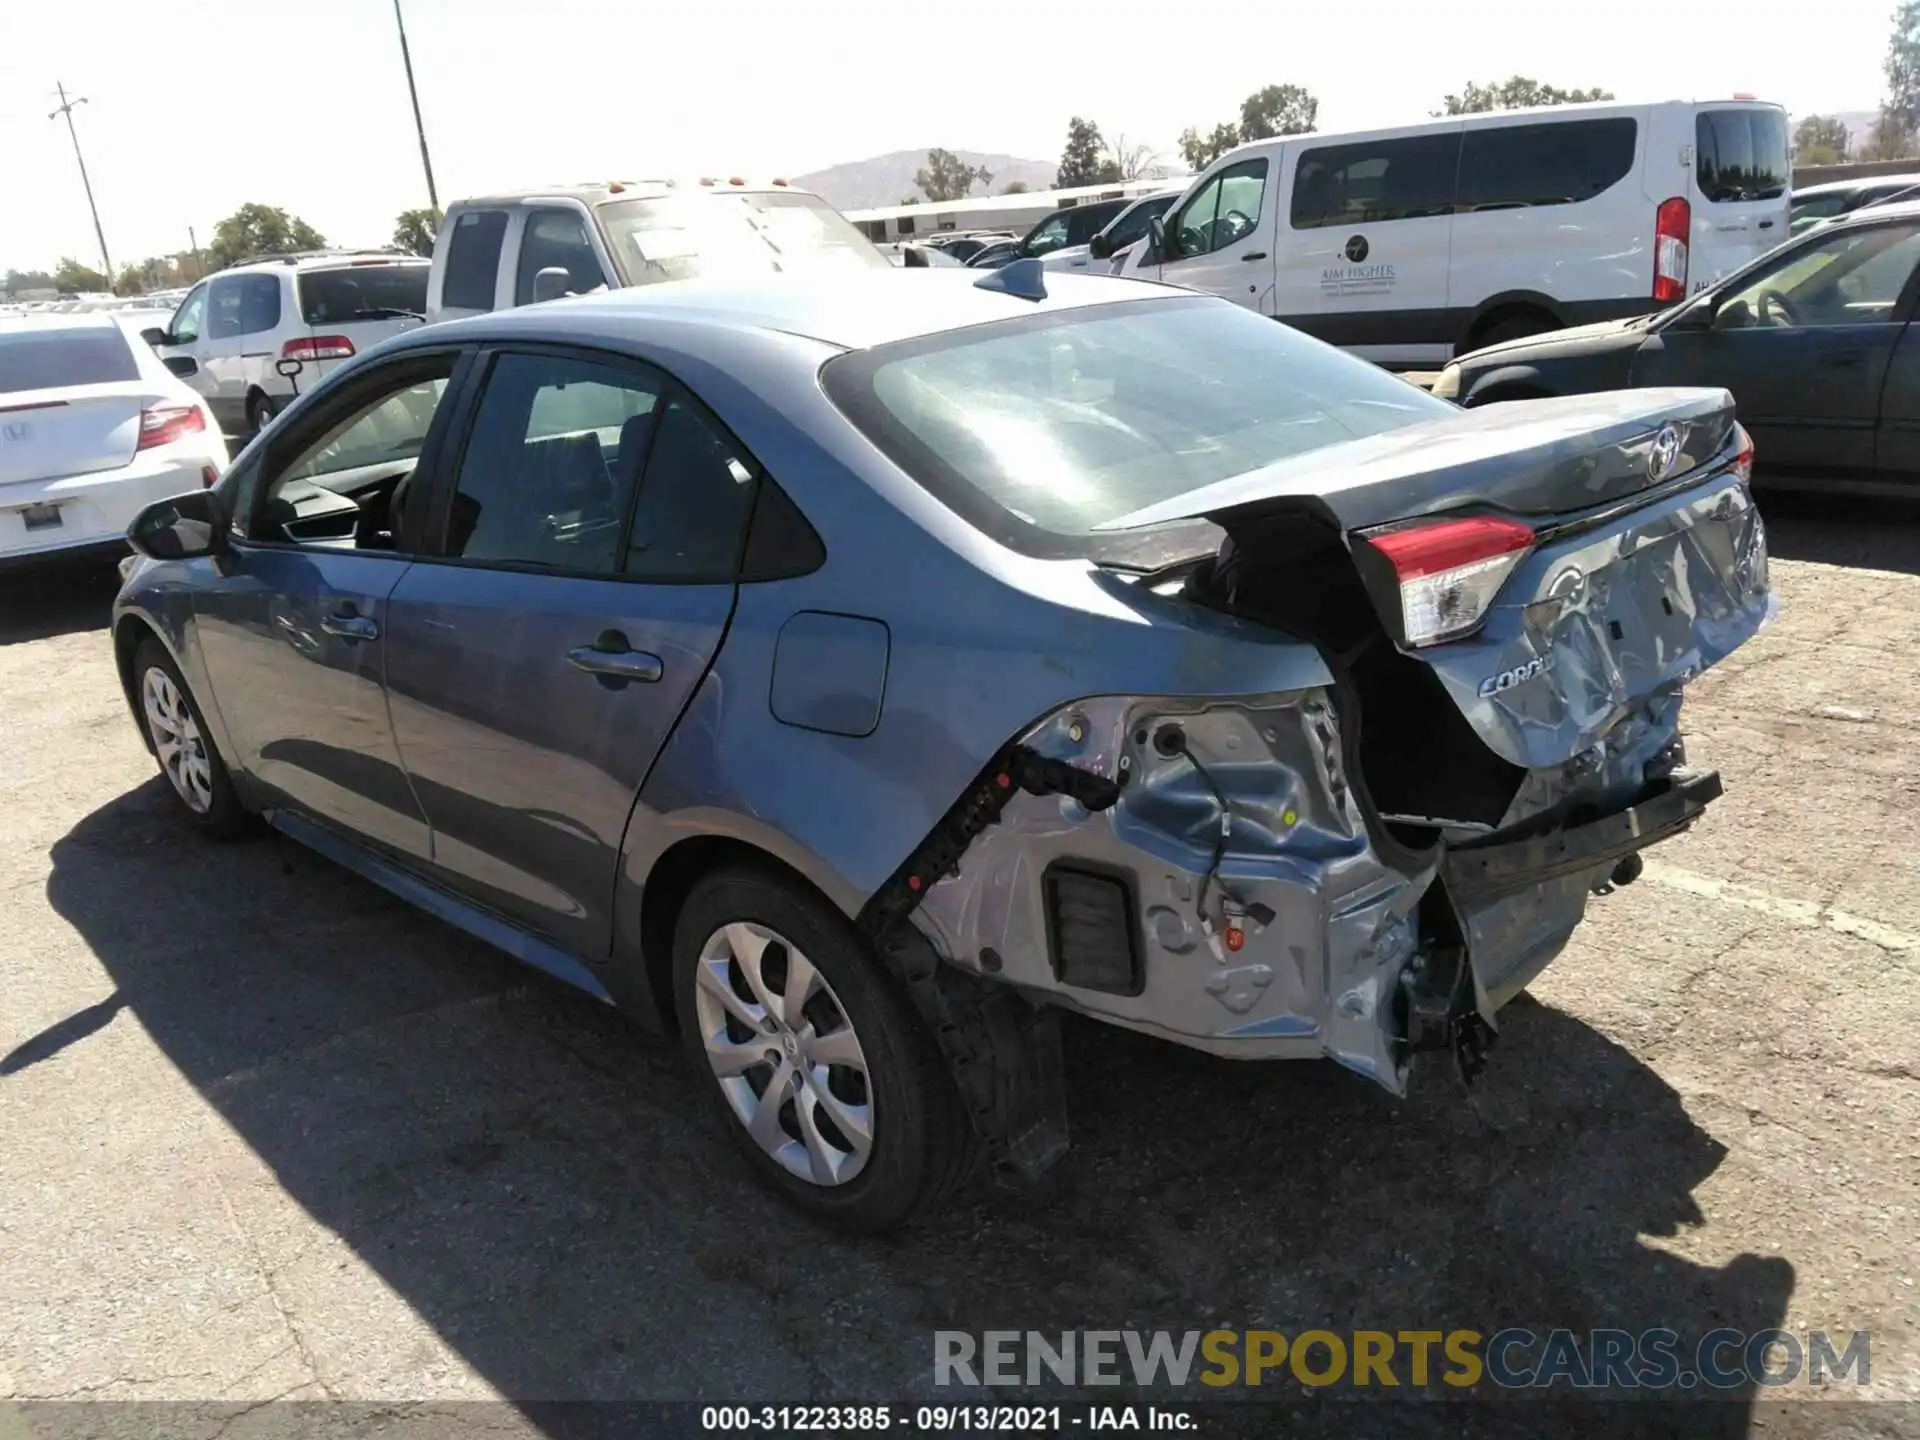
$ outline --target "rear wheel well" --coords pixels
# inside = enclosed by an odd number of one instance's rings
[[[1467,336],[1466,347],[1470,350],[1494,343],[1563,328],[1563,323],[1552,311],[1537,303],[1522,300],[1502,303],[1491,308],[1473,321]]]
[[[694,887],[708,874],[725,867],[756,869],[802,888],[837,910],[832,901],[800,872],[763,849],[731,836],[694,836],[674,844],[653,864],[642,890],[640,926],[641,959],[648,987],[664,1026],[670,1031],[677,1031],[672,966],[674,933],[682,910]]]

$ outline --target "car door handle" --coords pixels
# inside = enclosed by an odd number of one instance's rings
[[[1822,357],[1820,363],[1829,368],[1842,369],[1860,368],[1865,362],[1864,352],[1843,352]]]
[[[378,638],[380,631],[377,623],[370,618],[351,614],[336,614],[323,617],[320,622],[320,627],[325,633],[339,638],[370,641]]]
[[[1262,251],[1256,251],[1243,254],[1240,258],[1244,262],[1257,262],[1268,258],[1268,252]]]
[[[567,657],[570,664],[587,673],[610,678],[654,684],[662,678],[664,664],[656,654],[631,650],[610,650],[589,646],[581,646],[570,650]]]

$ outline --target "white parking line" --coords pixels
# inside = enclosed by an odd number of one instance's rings
[[[1825,928],[1866,941],[1889,952],[1920,953],[1920,937],[1869,919],[1811,901],[1781,897],[1756,888],[1714,878],[1648,859],[1643,874],[1645,878],[1672,889],[1766,915],[1803,928]]]

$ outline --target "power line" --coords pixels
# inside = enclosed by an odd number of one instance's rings
[[[61,83],[55,82],[62,104],[48,115],[50,120],[64,116],[66,120],[100,248],[108,284],[112,284],[113,271],[101,223],[71,113],[75,107],[88,102],[86,97],[76,97],[69,100]]]

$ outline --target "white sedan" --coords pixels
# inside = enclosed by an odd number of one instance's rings
[[[172,375],[152,348],[113,313],[36,314],[0,317],[0,565],[43,557],[124,551],[126,529],[139,510],[155,500],[213,484],[227,464],[227,446],[203,398]]]

